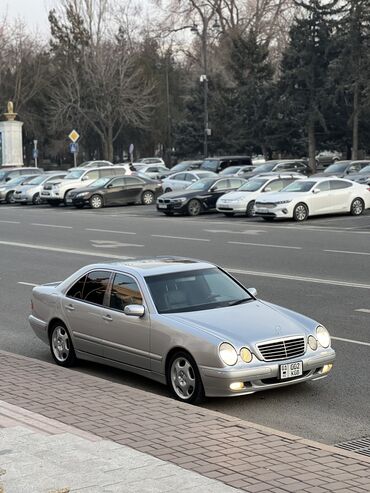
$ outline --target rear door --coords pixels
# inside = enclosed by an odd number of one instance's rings
[[[111,272],[102,270],[94,270],[85,275],[75,282],[62,299],[62,309],[65,319],[73,337],[75,349],[83,352],[100,356],[104,356],[104,340],[107,336],[104,332],[104,317],[106,314],[106,302],[107,290],[111,274]]]
[[[125,199],[127,203],[131,202],[133,203],[141,200],[141,196],[145,185],[145,181],[137,177],[129,177],[124,177],[125,183]]]
[[[331,212],[338,212],[349,211],[351,199],[352,185],[351,183],[345,181],[335,180],[331,180],[330,183],[331,196],[332,200]]]

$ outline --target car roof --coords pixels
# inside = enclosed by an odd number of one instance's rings
[[[87,266],[88,270],[107,269],[116,270],[134,274],[136,273],[142,276],[153,275],[157,275],[178,272],[189,271],[207,268],[212,268],[216,266],[208,262],[184,257],[168,256],[160,256],[158,257],[136,258],[127,260],[106,262]]]
[[[243,159],[247,158],[250,159],[250,156],[246,155],[231,155],[227,156],[219,156],[209,157],[203,160],[205,161],[212,160],[229,159],[238,159],[243,158]]]

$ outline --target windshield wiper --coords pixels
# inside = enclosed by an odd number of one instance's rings
[[[242,299],[230,302],[229,305],[229,306],[233,306],[238,305],[244,303],[245,303],[252,300],[252,298],[244,298],[246,299]]]

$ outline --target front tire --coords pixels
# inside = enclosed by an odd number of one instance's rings
[[[7,193],[6,198],[6,203],[10,204],[14,204],[15,202],[14,196],[14,192],[12,191],[11,191]]]
[[[298,203],[295,207],[293,213],[293,219],[298,222],[302,222],[306,220],[308,217],[308,210],[307,206],[303,203]]]
[[[35,205],[40,205],[42,202],[42,200],[40,196],[40,193],[36,193],[32,198],[32,204]]]
[[[142,195],[141,199],[141,203],[144,205],[152,205],[154,202],[154,196],[153,192],[149,191],[145,191]]]
[[[365,208],[363,200],[360,198],[356,198],[352,201],[350,209],[350,214],[354,216],[359,216],[363,214]]]
[[[204,390],[199,371],[195,361],[191,355],[184,351],[179,351],[172,356],[169,362],[167,370],[167,381],[171,392],[174,398],[180,401],[191,404],[200,403],[204,398]]]
[[[201,210],[201,204],[198,199],[193,199],[189,201],[187,208],[188,215],[193,216],[197,216],[200,214]]]
[[[73,366],[76,362],[76,357],[74,349],[73,344],[68,331],[65,325],[61,322],[56,322],[52,327],[50,331],[50,335],[49,339],[51,352],[54,360],[59,366],[68,367]]]
[[[247,206],[246,211],[246,217],[252,217],[253,215],[253,213],[255,201],[250,201]]]
[[[89,201],[91,208],[95,209],[102,208],[103,206],[103,200],[101,196],[96,194],[92,196]]]

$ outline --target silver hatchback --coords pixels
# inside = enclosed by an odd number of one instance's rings
[[[205,396],[236,396],[322,378],[331,370],[335,355],[327,329],[318,322],[292,311],[258,299],[253,288],[248,290],[221,268],[207,262],[175,257],[160,257],[146,259],[88,265],[63,281],[39,286],[33,289],[30,323],[37,336],[50,346],[52,355],[57,364],[70,367],[79,358],[107,364],[147,376],[169,386],[174,397],[186,402],[198,402]]]

